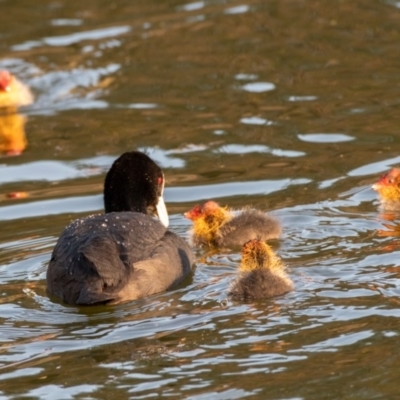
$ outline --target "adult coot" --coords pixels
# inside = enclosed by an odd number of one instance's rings
[[[104,186],[104,196],[105,214],[95,215],[75,220],[65,228],[54,248],[47,272],[47,283],[48,291],[68,304],[87,305],[122,302],[136,299],[173,288],[190,273],[193,260],[192,252],[187,243],[180,237],[167,229],[168,223],[168,215],[163,198],[164,178],[162,170],[147,155],[137,151],[132,151],[123,154],[115,161],[106,176]],[[150,214],[157,214],[160,221],[154,219]]]

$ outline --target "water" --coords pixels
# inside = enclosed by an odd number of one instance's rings
[[[398,216],[380,213],[371,184],[387,169],[400,162],[398,53],[400,8],[396,1],[246,1],[214,0],[184,3],[179,1],[93,2],[41,1],[33,7],[29,1],[2,0],[0,17],[2,54],[0,68],[8,68],[31,87],[36,97],[35,103],[22,109],[28,146],[21,156],[0,159],[0,399],[28,398],[33,399],[137,399],[158,397],[200,399],[386,399],[398,397],[400,286],[397,260],[400,252]],[[146,150],[165,170],[167,181],[166,196],[172,230],[187,238],[190,223],[181,215],[199,201],[211,198],[235,208],[249,206],[272,211],[281,221],[285,231],[282,240],[272,243],[284,260],[296,290],[279,298],[247,303],[233,302],[226,296],[241,257],[238,250],[196,251],[196,269],[177,290],[117,306],[82,308],[64,305],[46,294],[45,276],[49,255],[63,227],[72,219],[102,210],[101,190],[105,172],[117,155],[134,148]]]

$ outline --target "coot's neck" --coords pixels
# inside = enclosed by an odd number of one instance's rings
[[[147,203],[145,193],[143,192],[143,188],[136,184],[135,180],[130,176],[126,174],[109,174],[106,176],[104,188],[104,203],[105,213],[116,212],[139,212],[147,215]]]

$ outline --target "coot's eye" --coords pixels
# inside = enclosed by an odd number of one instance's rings
[[[163,196],[164,183],[164,178],[163,176],[159,176],[157,179],[157,195],[159,196]]]

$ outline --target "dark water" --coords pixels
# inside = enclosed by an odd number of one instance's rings
[[[397,399],[399,394],[400,342],[399,216],[380,214],[371,185],[383,171],[400,162],[400,44],[400,3],[395,1],[289,0],[250,1],[210,0],[187,3],[176,1],[24,1],[2,0],[0,18],[0,68],[7,68],[31,86],[37,101],[20,111],[28,117],[25,129],[29,146],[21,156],[0,158],[0,399],[136,399],[161,397],[194,399]],[[213,198],[234,208],[249,206],[272,211],[282,222],[285,236],[274,245],[288,266],[296,291],[278,298],[242,304],[228,300],[227,291],[236,273],[240,253],[196,251],[197,266],[192,277],[177,290],[117,306],[86,308],[69,307],[48,298],[45,288],[45,273],[50,252],[61,230],[71,219],[102,210],[101,190],[105,171],[120,153],[135,148],[146,149],[165,170],[167,181],[166,197],[173,230],[186,237],[190,224],[181,214],[202,199]],[[8,198],[12,192],[28,193],[24,199]]]

